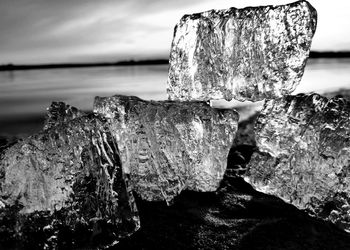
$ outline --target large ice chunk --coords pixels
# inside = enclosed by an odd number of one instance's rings
[[[4,151],[3,156],[0,160],[0,224],[5,225],[0,230],[0,235],[9,235],[3,231],[4,227],[15,240],[21,241],[31,233],[45,231],[43,242],[47,248],[55,248],[62,228],[71,234],[74,247],[83,247],[76,245],[78,241],[104,246],[109,246],[124,237],[136,231],[140,227],[139,219],[128,177],[122,170],[117,146],[115,140],[109,131],[103,118],[86,115],[74,108],[63,103],[54,103],[50,107],[45,130],[15,144]],[[6,223],[17,208],[18,212],[15,218],[17,222],[12,225]],[[41,221],[36,225],[30,225],[31,229],[26,228],[31,221]],[[78,235],[76,230],[83,230],[84,234]]]
[[[130,173],[132,186],[142,198],[148,200],[165,200],[169,202],[184,189],[200,191],[215,191],[224,174],[226,167],[226,160],[237,129],[238,115],[234,110],[219,110],[211,108],[206,102],[145,101],[133,96],[123,96],[117,95],[112,97],[96,97],[94,105],[94,112],[110,119],[110,129],[116,139],[119,148],[124,171]]]
[[[224,99],[250,100],[254,101],[266,98],[275,98],[291,93],[299,83],[304,71],[305,64],[309,54],[312,38],[315,32],[317,16],[316,10],[306,1],[300,1],[286,5],[274,6],[250,7],[242,9],[231,8],[226,10],[213,10],[201,13],[183,16],[175,28],[171,50],[168,83],[168,96],[170,100],[195,100]]]
[[[350,231],[350,103],[342,98],[328,99],[316,94],[306,95],[302,94],[295,96],[289,96],[282,99],[268,101],[258,119],[256,125],[256,139],[260,152],[254,154],[249,164],[245,179],[257,189],[264,192],[275,195],[290,203],[319,217],[333,222],[343,229]]]

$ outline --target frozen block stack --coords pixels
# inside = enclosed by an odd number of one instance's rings
[[[217,99],[258,100],[268,99],[256,125],[256,138],[259,149],[253,156],[244,178],[259,190],[275,195],[313,214],[336,223],[346,230],[350,230],[349,168],[350,140],[349,103],[342,99],[327,99],[318,95],[288,96],[299,83],[304,71],[317,21],[317,11],[305,0],[285,5],[256,7],[240,9],[215,10],[184,16],[176,26],[171,49],[167,91],[169,101],[147,101],[131,96],[95,97],[93,114],[88,115],[64,103],[56,102],[49,108],[45,126],[42,132],[16,143],[0,153],[0,226],[0,244],[4,235],[14,242],[26,236],[28,241],[33,232],[42,232],[46,241],[37,244],[46,249],[56,249],[63,233],[68,231],[72,235],[72,248],[85,248],[91,241],[98,247],[110,247],[124,237],[133,233],[141,226],[133,195],[133,191],[141,198],[150,201],[166,201],[169,205],[182,190],[209,192],[218,188],[226,169],[228,154],[237,130],[238,114],[233,110],[211,108],[208,101]]]

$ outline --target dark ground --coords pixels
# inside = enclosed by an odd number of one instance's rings
[[[264,249],[350,249],[350,236],[329,223],[313,219],[304,213],[276,198],[256,192],[240,178],[226,178],[223,182],[221,187],[217,193],[208,193],[184,192],[176,199],[175,204],[169,207],[162,203],[154,203],[137,201],[141,219],[141,229],[129,238],[123,240],[114,249],[245,249],[249,250]]]

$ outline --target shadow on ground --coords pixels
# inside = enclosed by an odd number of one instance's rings
[[[173,205],[168,207],[163,203],[145,202],[138,199],[138,204],[141,220],[141,229],[129,238],[122,241],[113,249],[244,249],[250,250],[259,249],[350,249],[350,235],[340,230],[328,222],[320,221],[310,217],[303,212],[277,198],[257,192],[240,178],[236,177],[225,177],[219,190],[215,193],[201,193],[185,191],[178,197]]]

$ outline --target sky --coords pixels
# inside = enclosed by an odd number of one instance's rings
[[[174,26],[184,14],[194,13],[214,9],[223,9],[231,7],[243,7],[250,6],[283,4],[293,2],[285,0],[164,0],[0,0],[0,64],[12,63],[17,64],[93,62],[129,60],[130,59],[140,60],[145,59],[168,58]],[[311,49],[315,51],[339,51],[350,50],[350,17],[348,13],[350,9],[350,0],[333,0],[332,2],[323,0],[310,0],[309,2],[318,10],[318,25]]]

